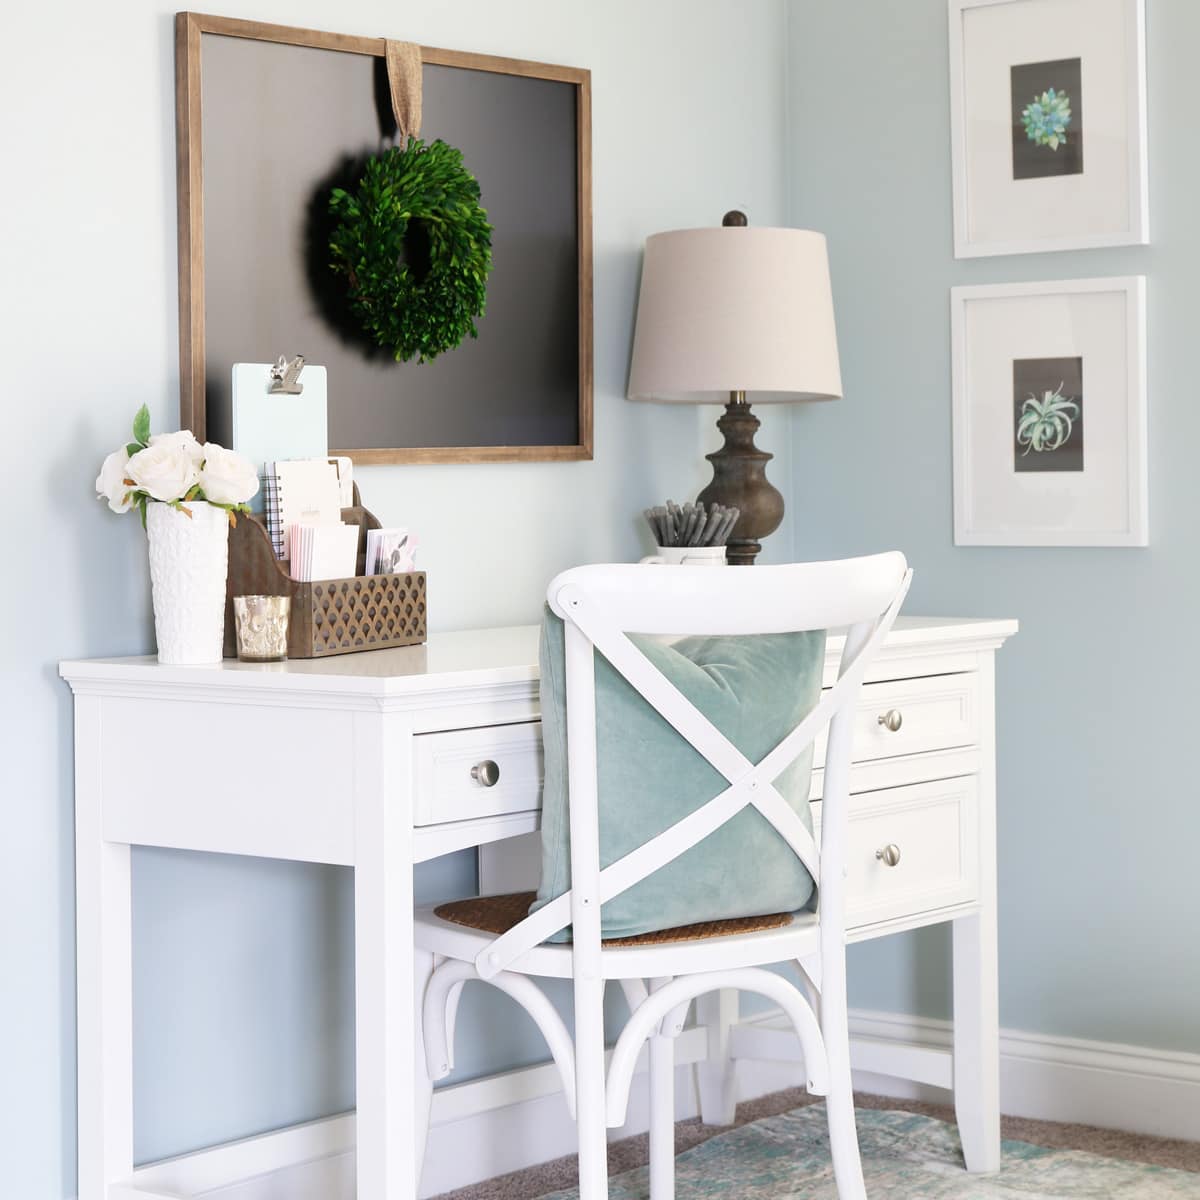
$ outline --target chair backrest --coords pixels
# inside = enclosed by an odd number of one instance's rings
[[[725,570],[621,564],[578,567],[557,575],[548,588],[549,605],[564,622],[571,865],[571,888],[495,941],[476,963],[485,978],[571,923],[576,958],[592,959],[600,953],[600,906],[675,859],[751,804],[769,822],[806,867],[819,889],[820,922],[837,938],[844,925],[843,871],[852,725],[858,691],[868,665],[898,613],[912,577],[902,553],[827,562]],[[838,679],[801,723],[756,764],[749,761],[639,650],[627,635],[744,635],[842,629],[847,629]],[[600,862],[594,660],[596,650],[729,783],[724,791],[603,870]],[[772,783],[829,725],[824,775],[821,848],[817,847],[806,825]]]

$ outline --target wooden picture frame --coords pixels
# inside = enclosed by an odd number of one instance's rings
[[[382,59],[385,39],[347,35],[188,12],[176,13],[176,102],[180,361],[180,423],[203,441],[209,428],[206,396],[204,169],[203,163],[201,45],[204,34],[254,40]],[[591,73],[585,69],[422,46],[422,63],[571,84],[575,87],[577,272],[578,278],[578,439],[574,445],[493,445],[390,447],[330,447],[330,453],[350,455],[359,464],[565,461],[593,458],[593,273],[591,159]]]

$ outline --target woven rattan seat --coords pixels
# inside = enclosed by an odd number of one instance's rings
[[[471,898],[445,903],[434,909],[435,915],[444,920],[498,936],[506,933],[528,915],[530,906],[536,897],[535,891],[512,894]],[[787,926],[793,921],[790,912],[704,922],[630,936],[605,939],[603,944],[610,947],[656,945],[670,942],[699,940],[754,932]]]

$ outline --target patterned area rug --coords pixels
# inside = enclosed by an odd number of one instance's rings
[[[1079,1151],[1043,1148],[1012,1140],[1003,1142],[1002,1168],[998,1176],[969,1176],[963,1167],[958,1133],[953,1126],[931,1118],[899,1111],[858,1110],[857,1122],[869,1200],[1183,1200],[1198,1200],[1200,1181],[1194,1173],[1105,1158]],[[676,1162],[677,1200],[717,1197],[732,1200],[838,1200],[831,1169],[824,1106],[819,1103],[752,1123],[714,1137],[679,1156]],[[648,1200],[647,1168],[638,1168],[610,1180],[609,1200]],[[572,1200],[576,1189],[553,1192],[542,1200]]]

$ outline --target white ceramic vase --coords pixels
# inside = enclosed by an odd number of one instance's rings
[[[164,503],[150,501],[147,507],[147,527],[158,662],[171,665],[200,665],[221,662],[223,650],[229,527],[227,511],[203,501],[187,501],[191,516]]]

